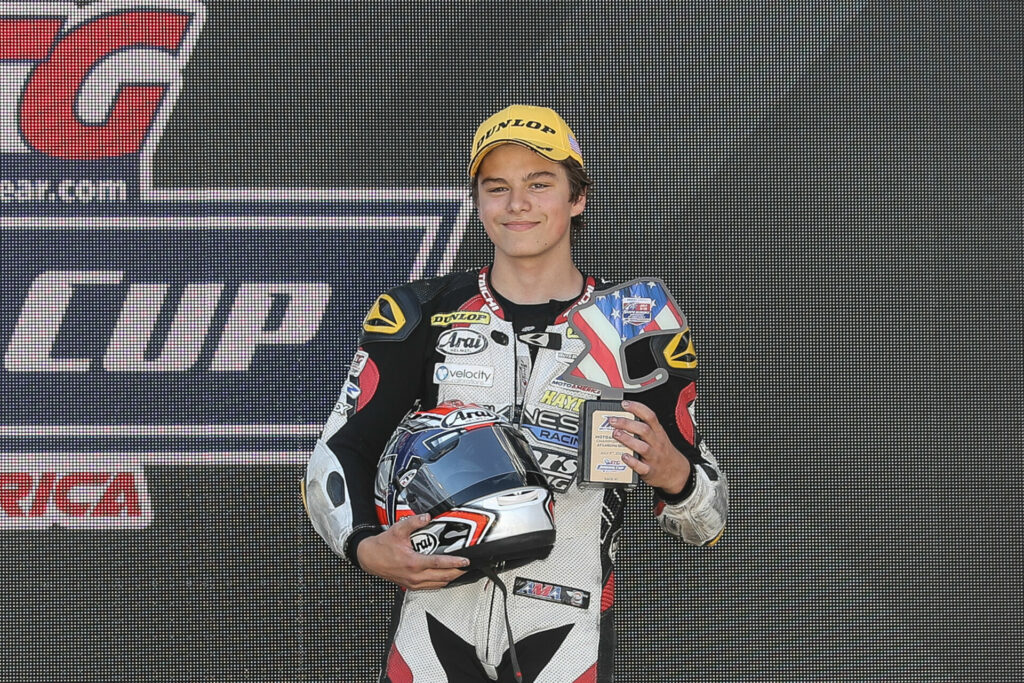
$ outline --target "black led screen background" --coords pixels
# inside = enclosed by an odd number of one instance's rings
[[[1022,563],[1022,300],[1022,5],[1017,2],[924,1],[650,2],[243,3],[213,0],[151,162],[154,189],[246,191],[254,202],[284,191],[367,190],[361,216],[381,211],[378,196],[415,198],[437,189],[463,192],[470,139],[479,121],[512,102],[557,108],[578,134],[595,187],[577,254],[581,268],[611,278],[662,277],[689,316],[702,372],[697,417],[731,484],[731,514],[724,538],[714,549],[685,547],[656,529],[647,488],[632,493],[617,573],[617,680],[626,682],[776,680],[1020,680],[1024,675]],[[374,680],[386,633],[390,592],[330,554],[303,514],[297,486],[316,435],[228,433],[203,450],[264,455],[204,461],[170,435],[26,436],[11,426],[188,418],[235,425],[251,409],[287,424],[322,424],[340,390],[357,331],[326,327],[408,275],[413,249],[390,233],[326,232],[298,220],[268,231],[204,232],[202,209],[194,209],[196,239],[162,239],[154,232],[59,231],[52,251],[36,248],[25,230],[6,227],[0,341],[6,354],[32,278],[49,269],[116,269],[141,282],[262,282],[281,272],[319,282],[300,247],[338,262],[323,327],[302,347],[258,353],[251,367],[272,367],[273,393],[242,371],[210,378],[215,349],[205,345],[196,367],[159,376],[106,372],[97,360],[84,375],[3,370],[4,464],[85,455],[140,463],[153,517],[144,529],[0,529],[0,680]],[[64,324],[116,320],[118,301],[94,292],[73,298]],[[489,244],[472,216],[452,260],[431,267],[469,268],[487,263]],[[103,352],[63,328],[52,353],[99,358]],[[457,225],[458,203],[431,208]],[[274,215],[302,216],[313,209],[296,205]]]

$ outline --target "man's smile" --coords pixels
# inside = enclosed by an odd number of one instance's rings
[[[529,230],[539,224],[539,221],[528,221],[518,220],[516,221],[505,222],[501,225],[507,229],[516,232]]]

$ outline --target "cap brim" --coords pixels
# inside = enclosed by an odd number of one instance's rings
[[[572,157],[571,153],[561,153],[561,151],[553,148],[540,146],[530,142],[521,140],[499,139],[490,142],[477,151],[470,163],[469,168],[469,175],[471,178],[475,176],[484,157],[495,148],[503,144],[516,144],[525,147],[554,162],[560,162]]]

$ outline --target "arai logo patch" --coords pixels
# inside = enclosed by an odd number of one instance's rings
[[[463,328],[456,328],[447,330],[439,336],[436,348],[437,352],[453,355],[472,355],[483,351],[487,345],[487,340],[482,334],[474,330]]]

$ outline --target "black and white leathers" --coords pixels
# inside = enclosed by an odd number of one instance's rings
[[[306,478],[307,507],[315,529],[336,553],[354,560],[356,543],[379,530],[373,497],[373,484],[378,458],[395,427],[409,410],[455,399],[486,406],[519,423],[555,493],[556,544],[548,558],[500,576],[509,589],[509,615],[516,644],[549,630],[551,637],[533,639],[547,648],[556,634],[561,639],[553,651],[542,648],[543,668],[536,681],[601,681],[610,670],[612,643],[613,564],[622,520],[624,492],[618,489],[580,489],[574,484],[579,413],[583,400],[599,397],[594,390],[558,379],[583,347],[583,341],[568,333],[567,311],[589,299],[600,286],[589,277],[579,299],[550,307],[521,307],[534,319],[510,319],[488,282],[487,269],[408,284],[382,295],[369,314],[344,390],[311,457]],[[496,672],[508,650],[500,604],[490,580],[433,591],[405,591],[396,607],[393,642],[381,678],[388,681],[408,667],[417,680],[446,680],[452,674],[443,643],[464,643],[474,651],[484,672]],[[673,443],[693,464],[691,480],[677,497],[656,491],[656,513],[662,529],[692,545],[714,544],[723,530],[728,510],[728,482],[694,425],[696,367],[669,367],[653,344],[631,347],[628,363],[669,369],[669,382],[629,397],[652,407]],[[554,600],[563,594],[585,595],[587,600]],[[646,369],[640,366],[629,374],[640,376]]]

